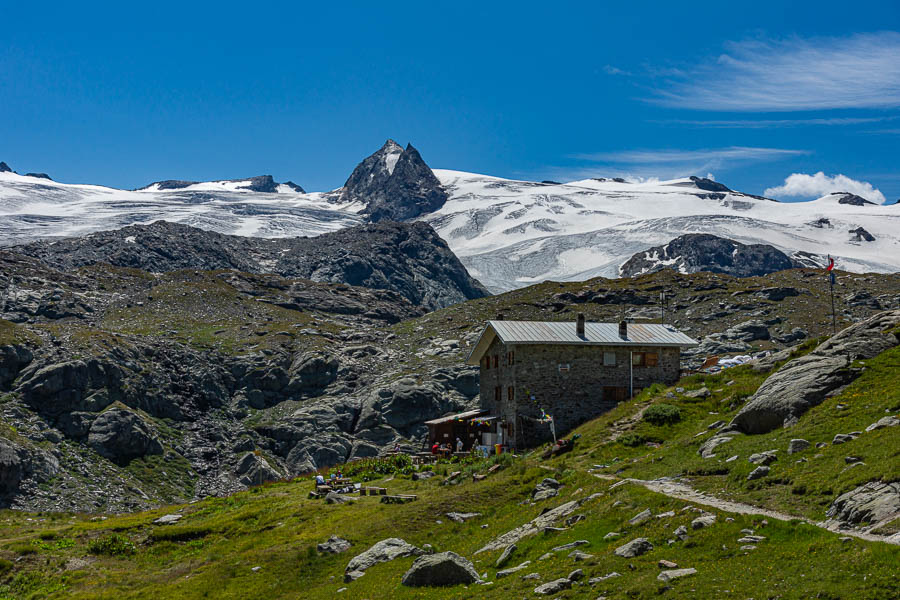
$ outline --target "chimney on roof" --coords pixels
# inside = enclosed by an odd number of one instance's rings
[[[502,313],[498,313],[496,317],[496,320],[499,321],[503,321],[504,319],[504,314]]]
[[[582,338],[585,337],[585,317],[583,313],[578,313],[576,323],[576,332],[577,336]]]
[[[627,339],[627,323],[625,320],[621,320],[619,324],[619,337],[623,339]]]

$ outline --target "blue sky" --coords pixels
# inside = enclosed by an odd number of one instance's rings
[[[900,194],[900,2],[609,3],[538,2],[346,3],[330,8],[304,3],[108,3],[6,3],[0,33],[0,158],[19,171],[45,171],[58,180],[134,188],[158,179],[210,180],[268,173],[318,191],[340,186],[357,162],[390,138],[415,144],[431,166],[520,178],[568,180],[590,176],[668,177],[708,173],[735,189],[794,201],[839,188],[894,202]]]

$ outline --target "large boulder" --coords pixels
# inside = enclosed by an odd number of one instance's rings
[[[14,495],[18,492],[20,483],[27,477],[39,482],[47,481],[59,471],[59,462],[51,453],[38,448],[26,446],[9,439],[0,436],[0,506],[6,505],[2,498]]]
[[[282,478],[280,473],[269,465],[269,464],[263,457],[252,452],[247,452],[238,462],[234,470],[234,474],[238,477],[239,482],[243,485],[248,487],[262,484],[269,481],[275,481]]]
[[[286,392],[294,394],[309,395],[318,395],[326,387],[336,380],[340,364],[336,357],[313,352],[307,352],[295,358],[288,371],[289,379]]]
[[[448,551],[419,557],[402,577],[401,583],[406,586],[415,587],[426,587],[464,585],[481,582],[480,578],[472,563],[465,558],[453,552]]]
[[[378,389],[368,400],[362,411],[359,428],[369,428],[383,422],[397,430],[407,430],[411,427],[461,408],[442,388],[432,382],[419,383],[413,378],[403,378],[384,388]]]
[[[873,481],[856,488],[838,497],[828,509],[826,516],[844,523],[857,524],[864,522],[875,524],[888,518],[900,515],[900,482],[885,483],[880,481]]]
[[[753,396],[734,418],[729,428],[747,433],[764,433],[785,425],[790,425],[811,408],[819,404],[827,397],[843,388],[859,375],[858,371],[850,368],[853,360],[871,358],[884,351],[900,344],[900,334],[896,331],[900,323],[900,310],[881,313],[847,328],[823,343],[809,354],[790,361],[766,379]]]
[[[123,376],[121,369],[112,363],[95,359],[85,361],[79,360],[52,364],[26,373],[20,385],[27,401],[43,414],[56,415],[75,410],[98,411],[106,407],[114,401],[114,397],[121,387]]]
[[[17,344],[0,346],[0,389],[6,389],[18,375],[21,370],[31,362],[33,358],[33,354],[27,347]]]
[[[161,454],[163,450],[161,443],[154,435],[150,426],[137,413],[121,408],[111,408],[98,416],[91,426],[88,438],[88,444],[102,456],[120,464],[128,463],[132,459],[148,455]]]
[[[388,538],[378,542],[362,553],[350,560],[345,570],[345,582],[353,581],[364,575],[366,570],[376,564],[393,560],[399,557],[424,555],[425,551],[398,538]]]
[[[637,538],[617,548],[614,553],[618,556],[627,558],[631,558],[642,555],[652,550],[653,550],[653,544],[646,538]]]

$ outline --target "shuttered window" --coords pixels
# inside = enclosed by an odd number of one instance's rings
[[[646,366],[650,367],[654,367],[658,365],[658,353],[646,353],[645,358],[645,362]]]

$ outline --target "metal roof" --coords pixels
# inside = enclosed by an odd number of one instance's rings
[[[426,425],[435,425],[450,421],[453,421],[459,419],[468,419],[478,417],[490,411],[483,409],[477,409],[456,414],[448,415],[437,419],[431,420],[425,422]]]
[[[697,342],[670,324],[646,324],[628,323],[626,338],[619,337],[619,323],[602,323],[586,322],[584,336],[577,336],[575,321],[548,322],[544,321],[489,321],[467,360],[467,364],[478,364],[481,358],[496,336],[505,344],[540,344],[630,346],[688,347],[697,345]]]

